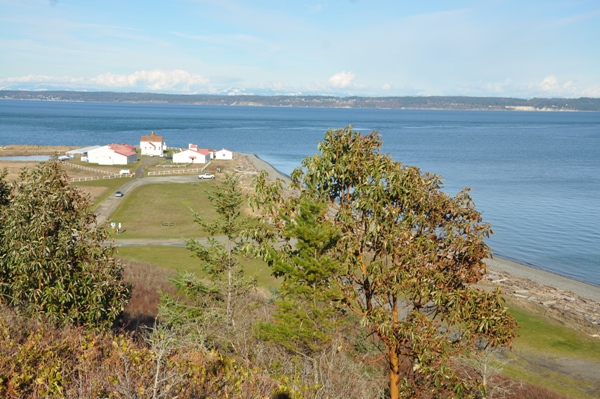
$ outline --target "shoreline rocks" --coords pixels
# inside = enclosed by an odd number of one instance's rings
[[[531,305],[541,308],[544,314],[562,323],[566,323],[583,331],[596,338],[600,338],[600,303],[591,299],[581,297],[573,292],[554,287],[539,284],[529,279],[512,275],[506,272],[490,269],[484,278],[484,283],[499,287],[503,294],[524,305]]]

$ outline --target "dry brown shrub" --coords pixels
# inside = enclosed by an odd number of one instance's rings
[[[169,278],[173,276],[174,272],[164,269],[159,268],[153,265],[142,262],[122,259],[121,261],[124,266],[124,280],[133,285],[132,296],[131,300],[125,308],[122,316],[116,325],[133,332],[143,326],[150,327],[154,325],[158,312],[158,306],[160,298],[159,292],[174,293],[174,288],[169,282]]]
[[[177,398],[226,397],[232,398],[265,397],[278,389],[279,383],[263,373],[239,367],[236,362],[215,352],[206,353],[193,347],[178,344],[167,337],[157,336],[152,342],[132,339],[131,334],[115,334],[109,331],[102,332],[69,326],[57,327],[40,318],[22,317],[0,306],[0,397],[9,399],[28,398],[68,398],[79,399],[111,397],[115,399],[154,398]]]

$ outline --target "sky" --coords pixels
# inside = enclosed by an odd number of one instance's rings
[[[473,96],[530,98],[539,97],[600,97],[600,0],[412,0],[168,0],[0,0],[0,90],[69,90],[198,94],[222,94],[372,96]]]

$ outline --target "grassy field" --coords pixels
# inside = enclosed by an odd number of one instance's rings
[[[214,182],[204,182],[185,184],[179,183],[151,184],[142,186],[124,196],[120,206],[111,216],[111,220],[121,223],[125,230],[123,238],[177,238],[206,237],[205,233],[200,230],[198,225],[194,223],[193,212],[197,212],[209,222],[214,221],[217,216],[210,203],[206,191],[213,187]]]
[[[90,193],[92,197],[92,203],[91,210],[95,210],[100,204],[110,196],[124,184],[130,180],[123,178],[117,179],[105,179],[81,182],[74,183],[71,185],[82,189],[82,191]]]
[[[123,246],[117,248],[117,254],[120,258],[139,261],[169,270],[173,270],[179,272],[186,271],[194,273],[199,276],[203,276],[200,262],[186,247],[152,246]],[[279,288],[279,281],[271,275],[271,271],[263,261],[256,259],[250,259],[243,261],[248,275],[256,277],[258,286],[269,290]]]
[[[510,312],[520,325],[519,334],[514,343],[514,352],[505,353],[508,362],[503,368],[503,374],[513,378],[546,388],[570,398],[590,399],[599,397],[600,388],[597,378],[592,378],[600,369],[600,346],[597,339],[551,319],[529,308],[525,309],[521,307],[516,303],[511,303]]]

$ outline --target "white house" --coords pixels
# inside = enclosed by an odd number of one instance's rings
[[[164,155],[164,151],[168,148],[162,136],[158,136],[153,132],[148,136],[142,136],[140,141],[141,155],[158,156],[162,157]]]
[[[190,143],[188,149],[182,151],[178,153],[173,154],[173,163],[188,163],[203,164],[209,162],[212,158],[213,150],[209,149],[198,149],[196,145]]]
[[[233,158],[233,152],[224,148],[220,150],[215,152],[214,154],[214,158],[218,160],[232,160]]]
[[[134,146],[123,144],[110,144],[105,146],[100,147],[87,151],[87,161],[90,163],[96,163],[102,165],[124,165],[138,161],[137,160],[137,153]]]

